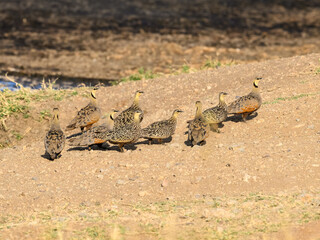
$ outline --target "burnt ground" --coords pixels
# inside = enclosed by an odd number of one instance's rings
[[[155,72],[172,73],[185,64],[199,69],[209,59],[226,63],[239,63],[265,60],[319,52],[320,22],[320,5],[318,1],[267,1],[216,1],[202,0],[194,2],[178,0],[168,1],[96,1],[92,2],[87,0],[43,1],[28,0],[24,1],[0,1],[0,70],[18,74],[35,74],[85,79],[112,80],[130,75],[142,67]]]

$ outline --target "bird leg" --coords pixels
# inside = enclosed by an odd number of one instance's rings
[[[125,145],[123,143],[119,143],[118,145],[120,149],[120,152],[124,152],[123,146]]]
[[[91,128],[93,124],[88,125],[86,126],[86,130],[87,132],[90,128],[91,130]]]
[[[242,119],[245,123],[247,118],[249,114],[249,113],[242,113]]]
[[[210,130],[214,132],[220,133],[219,126],[217,123],[211,123],[210,126]]]

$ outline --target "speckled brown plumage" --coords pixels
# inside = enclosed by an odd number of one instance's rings
[[[228,109],[228,114],[242,114],[242,117],[243,121],[246,121],[247,116],[256,111],[259,109],[262,103],[262,99],[260,94],[259,91],[258,84],[261,79],[262,78],[258,78],[254,80],[253,84],[253,88],[251,92],[247,95],[241,97],[236,100],[229,105],[227,111]]]
[[[119,111],[115,110],[114,110],[107,114],[106,119],[107,117],[107,122],[101,125],[93,127],[90,129],[84,132],[79,136],[70,139],[69,141],[69,145],[72,146],[83,146],[81,147],[89,146],[95,144],[100,144],[106,142],[106,139],[108,135],[112,131],[113,127],[114,114]]]
[[[45,146],[46,152],[50,155],[50,159],[53,160],[61,156],[61,153],[64,147],[65,143],[65,136],[63,132],[60,127],[59,118],[59,112],[58,108],[54,108],[53,110],[54,114],[52,122],[50,129],[47,133],[45,139]]]
[[[196,111],[195,118],[191,121],[189,122],[188,139],[191,142],[192,146],[199,144],[202,145],[205,143],[205,139],[209,136],[210,128],[209,124],[206,122],[203,116],[202,111],[202,105],[200,101],[196,101]]]
[[[140,115],[143,113],[139,110],[135,110],[137,111],[134,111],[133,122],[127,123],[126,125],[125,123],[123,127],[114,128],[113,131],[108,132],[108,133],[105,139],[107,141],[114,144],[118,144],[119,147],[121,152],[123,152],[123,146],[126,144],[133,143],[137,141],[140,137],[141,136]]]
[[[141,112],[140,117],[140,123],[143,119],[143,115],[144,116],[143,112],[139,105],[139,98],[140,96],[143,92],[139,90],[135,92],[135,95],[134,100],[131,106],[127,109],[122,112],[115,118],[114,123],[114,129],[120,128],[126,125],[134,122],[134,114],[137,110]]]
[[[207,123],[209,123],[211,131],[213,131],[220,132],[218,128],[218,124],[226,120],[228,112],[227,111],[227,105],[224,100],[224,96],[228,94],[224,92],[220,92],[219,97],[219,104],[216,106],[212,108],[206,109],[203,113],[203,115]]]
[[[141,130],[141,137],[148,139],[150,144],[152,143],[152,139],[156,139],[161,143],[163,138],[164,139],[168,138],[174,134],[176,127],[178,114],[183,111],[176,109],[170,118],[166,120],[154,122],[147,127]]]
[[[90,103],[85,107],[78,111],[77,115],[69,124],[66,128],[66,131],[72,130],[78,128],[79,126],[81,130],[83,133],[84,128],[86,128],[86,130],[90,129],[94,123],[95,123],[100,119],[101,115],[101,111],[97,104],[95,93],[96,89],[97,88],[93,89],[90,95]]]

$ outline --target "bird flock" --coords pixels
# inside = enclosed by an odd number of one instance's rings
[[[74,146],[89,147],[95,144],[101,144],[107,142],[118,145],[121,152],[124,152],[124,145],[136,142],[138,139],[143,138],[148,140],[148,144],[152,144],[154,139],[160,143],[165,139],[170,138],[175,132],[178,115],[183,111],[179,109],[175,109],[169,119],[155,122],[145,128],[141,128],[141,123],[145,115],[139,105],[139,96],[144,93],[140,90],[136,91],[132,105],[128,108],[116,116],[118,110],[112,110],[107,116],[107,123],[93,127],[94,123],[98,122],[102,115],[101,111],[97,103],[96,95],[97,87],[91,91],[90,98],[90,103],[79,111],[67,126],[65,132],[79,128],[82,132],[76,136],[72,135],[68,142],[70,146]],[[258,85],[261,78],[256,78],[253,82],[252,91],[248,94],[239,98],[227,105],[224,98],[228,93],[220,92],[219,97],[219,104],[202,112],[202,102],[196,101],[196,112],[193,120],[188,121],[188,140],[191,146],[198,145],[204,145],[211,131],[219,133],[219,125],[226,120],[229,114],[241,115],[244,122],[246,121],[248,116],[260,108],[262,101]],[[58,108],[54,108],[51,126],[45,137],[45,148],[51,160],[53,160],[60,157],[66,141],[66,136],[60,126],[59,119],[59,112]]]

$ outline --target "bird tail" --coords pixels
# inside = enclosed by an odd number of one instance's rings
[[[90,135],[87,134],[83,134],[79,136],[74,138],[69,139],[69,141],[68,141],[70,146],[88,146],[94,144],[94,139],[92,139]]]
[[[69,131],[75,129],[76,127],[76,123],[72,123],[70,124],[66,127],[65,131]]]

